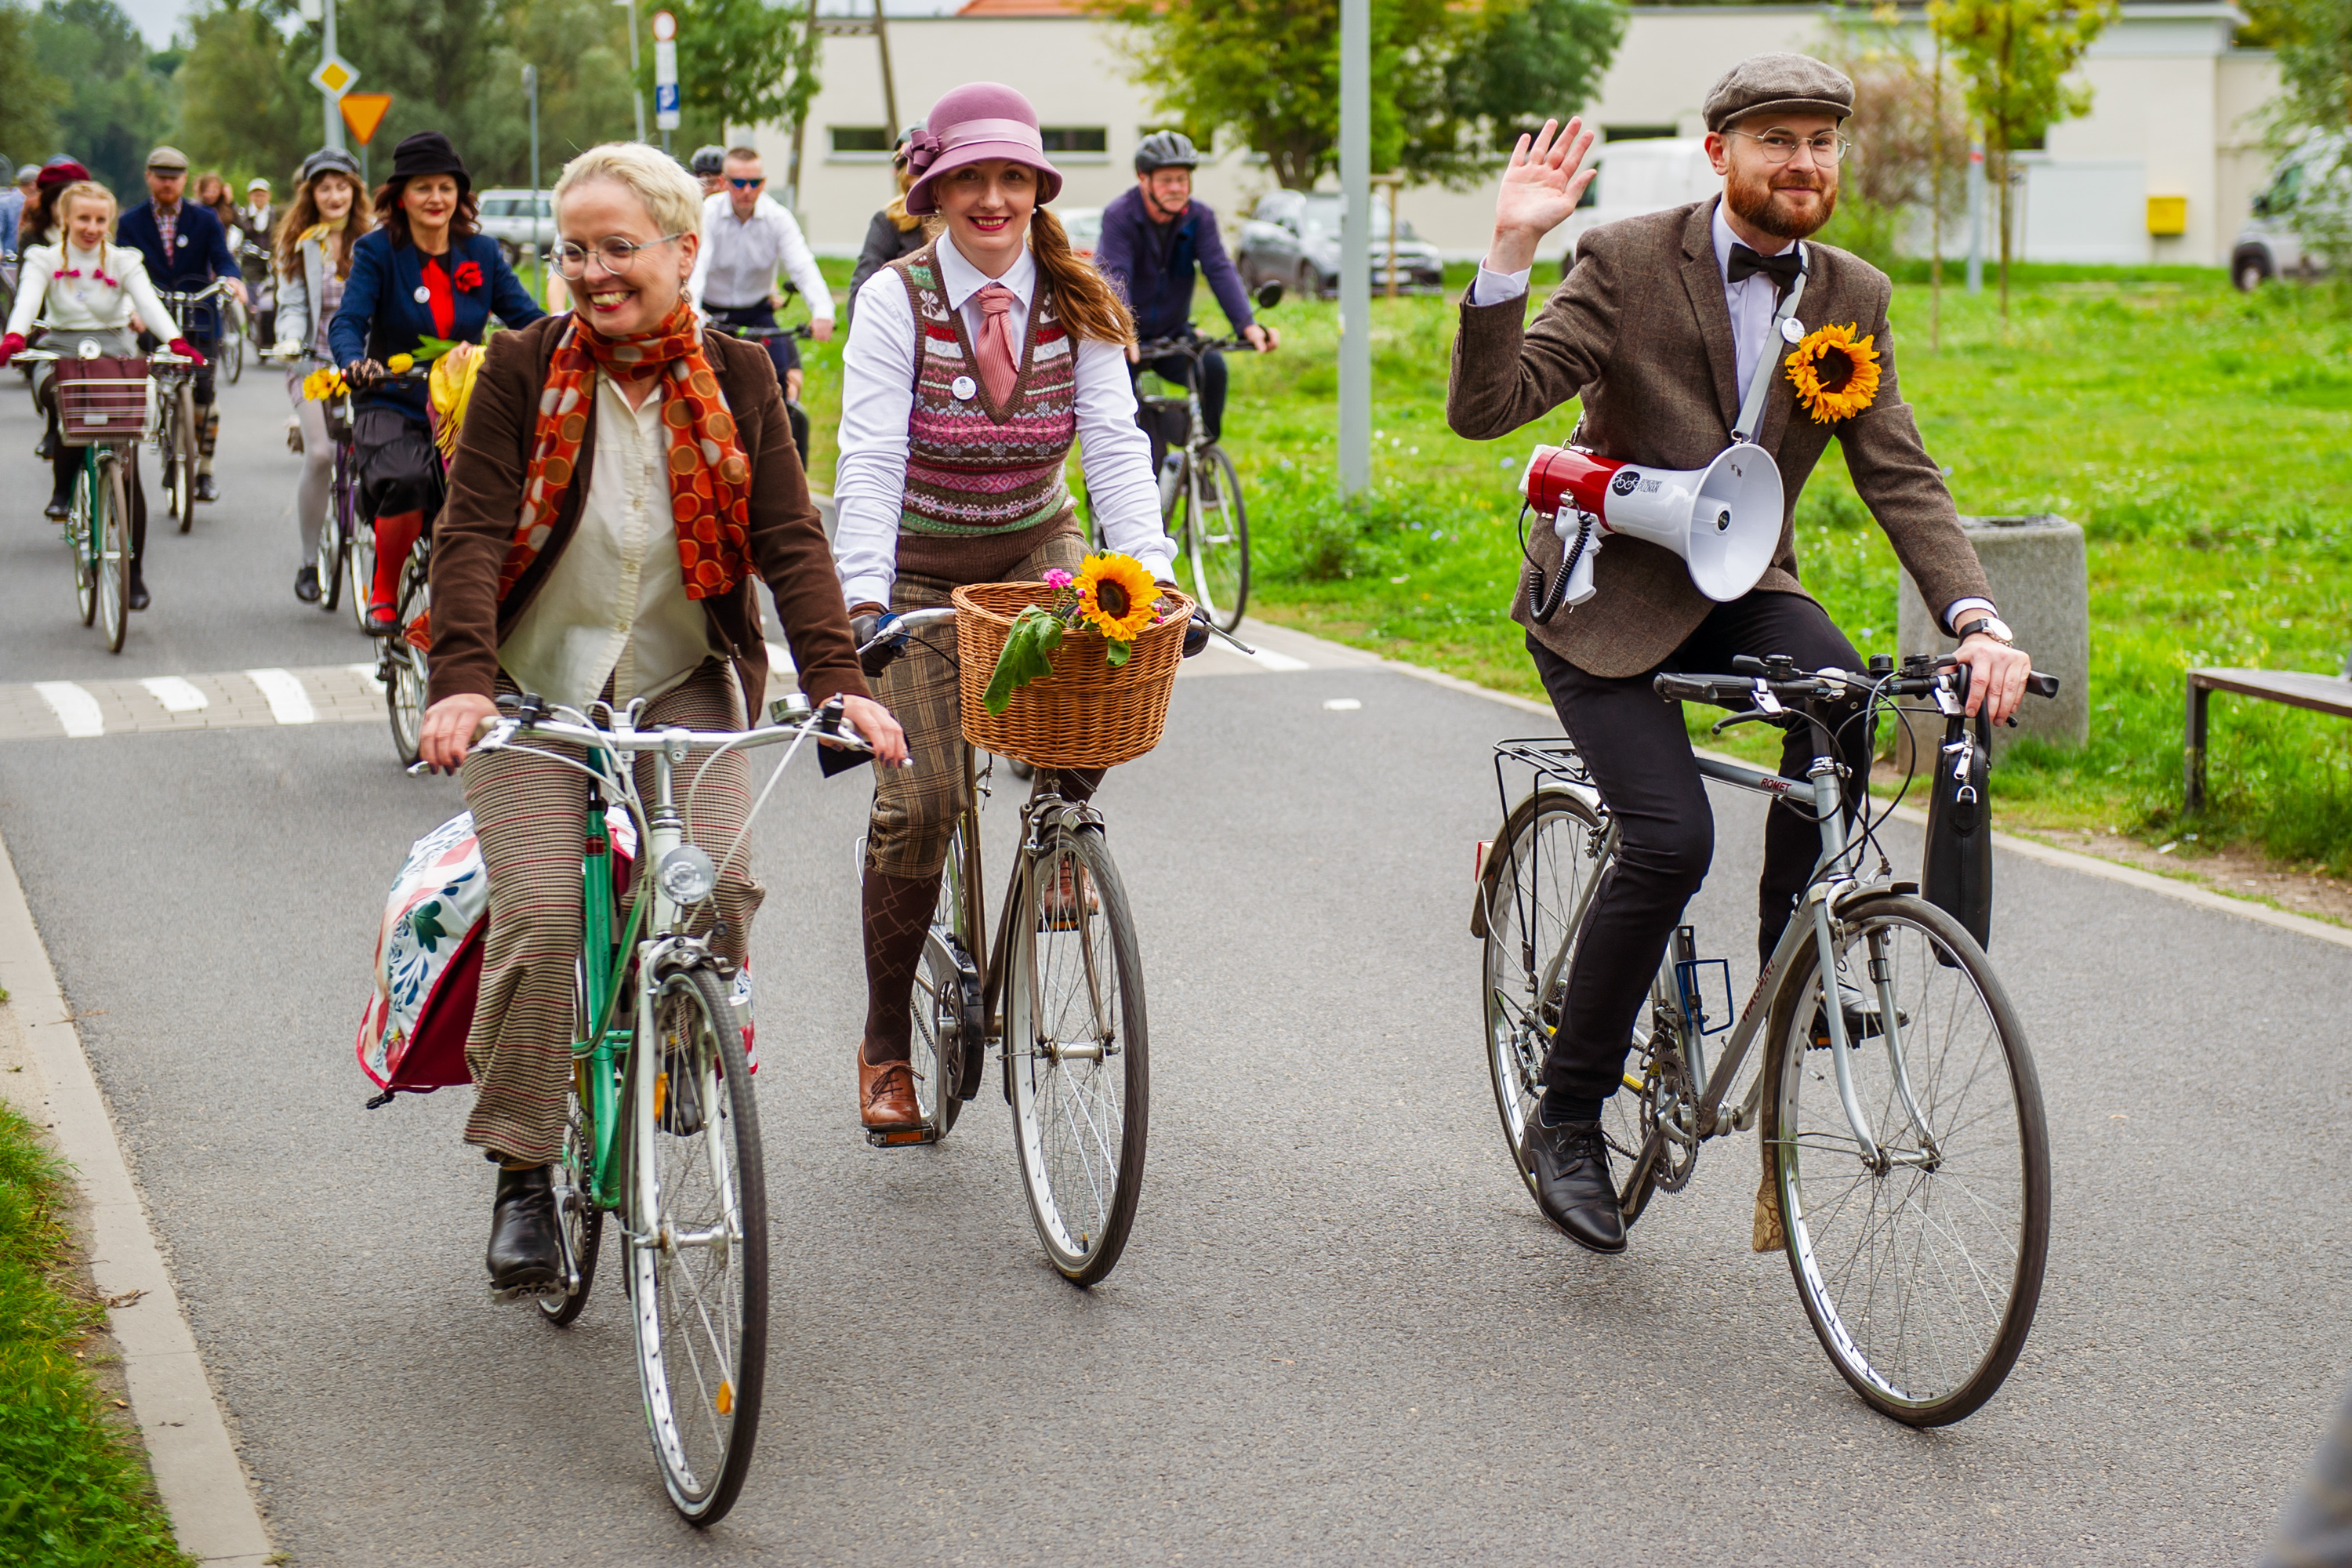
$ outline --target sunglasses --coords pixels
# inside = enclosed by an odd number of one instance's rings
[[[729,177],[728,183],[736,189],[754,189],[765,184],[764,176],[759,177]]]

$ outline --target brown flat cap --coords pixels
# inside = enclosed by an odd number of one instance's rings
[[[187,155],[177,148],[167,145],[159,145],[149,153],[145,165],[148,169],[167,173],[173,172],[185,173],[190,166]]]
[[[1704,121],[1709,132],[1720,132],[1744,118],[1762,111],[1827,114],[1843,121],[1852,113],[1854,89],[1850,78],[1823,61],[1799,53],[1773,52],[1753,56],[1737,65],[1712,86],[1703,104]]]

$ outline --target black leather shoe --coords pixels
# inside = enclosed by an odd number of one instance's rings
[[[62,495],[54,495],[45,508],[45,516],[52,521],[62,521],[71,514],[71,497],[69,493]]]
[[[127,608],[132,611],[144,611],[150,607],[151,597],[141,575],[134,571],[128,587],[125,601]]]
[[[1607,1146],[1599,1123],[1567,1121],[1554,1127],[1543,1127],[1539,1109],[1528,1119],[1520,1153],[1533,1174],[1539,1209],[1578,1245],[1596,1252],[1613,1255],[1625,1249],[1625,1231],[1618,1197],[1609,1169]]]
[[[38,460],[46,462],[51,460],[55,457],[58,438],[54,432],[46,431],[37,446],[35,455]]]
[[[194,500],[200,502],[215,502],[220,498],[213,477],[208,474],[200,474],[195,478],[194,489]]]
[[[402,629],[395,612],[389,606],[371,605],[364,628],[366,635],[376,637],[389,637],[398,635]]]
[[[486,1257],[492,1290],[508,1291],[551,1288],[562,1282],[562,1268],[550,1166],[520,1171],[500,1170],[494,1200],[493,1228]]]
[[[660,1109],[657,1121],[663,1131],[674,1136],[692,1136],[704,1129],[700,1088],[690,1058],[682,1053],[668,1053],[664,1056],[657,1097]]]
[[[320,586],[317,567],[307,564],[299,570],[294,584],[294,592],[298,599],[307,604],[317,602],[320,595]]]

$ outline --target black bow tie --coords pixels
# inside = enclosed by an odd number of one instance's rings
[[[1776,296],[1785,293],[1802,272],[1803,265],[1800,248],[1793,245],[1775,256],[1762,256],[1746,244],[1736,242],[1731,249],[1727,268],[1728,281],[1736,284],[1759,272],[1769,275],[1774,282]]]

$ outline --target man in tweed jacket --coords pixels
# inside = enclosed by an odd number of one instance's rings
[[[1840,71],[1801,54],[1767,54],[1746,60],[1715,84],[1705,105],[1707,153],[1726,184],[1722,197],[1597,228],[1584,236],[1571,274],[1529,325],[1524,298],[1538,241],[1573,212],[1591,173],[1579,171],[1593,138],[1576,120],[1521,142],[1501,183],[1492,246],[1462,310],[1449,386],[1448,423],[1467,438],[1500,438],[1575,397],[1582,405],[1574,442],[1606,457],[1673,470],[1704,468],[1727,447],[1751,377],[1789,351],[1771,329],[1776,306],[1802,269],[1801,328],[1848,324],[1874,340],[1882,379],[1867,405],[1824,422],[1800,405],[1793,380],[1776,363],[1754,440],[1776,458],[1787,501],[1773,562],[1752,592],[1727,605],[1704,598],[1676,554],[1633,537],[1612,537],[1595,560],[1596,595],[1538,626],[1524,583],[1513,606],[1549,696],[1621,828],[1621,847],[1575,952],[1563,1019],[1546,1066],[1542,1112],[1530,1119],[1524,1150],[1543,1210],[1575,1241],[1598,1252],[1622,1251],[1625,1238],[1599,1123],[1601,1103],[1618,1085],[1634,1022],[1672,931],[1712,860],[1713,818],[1678,709],[1651,690],[1656,671],[1727,672],[1735,655],[1791,655],[1801,668],[1861,668],[1864,659],[1801,586],[1791,524],[1799,491],[1833,435],[1858,492],[1948,628],[1965,632],[1959,654],[1971,667],[1970,710],[1984,703],[1997,722],[2015,709],[2031,660],[2010,644],[1949,494],[1899,393],[1888,338],[1889,279],[1853,255],[1805,241],[1833,212],[1853,86]],[[1817,829],[1796,813],[1776,807],[1769,816],[1759,896],[1759,952],[1769,960],[1818,851]],[[1857,802],[1870,769],[1871,736],[1856,723],[1842,738]],[[1548,579],[1560,569],[1561,543],[1549,528],[1536,529],[1530,553]],[[1788,741],[1782,769],[1801,776],[1811,763],[1811,737],[1800,730]]]

